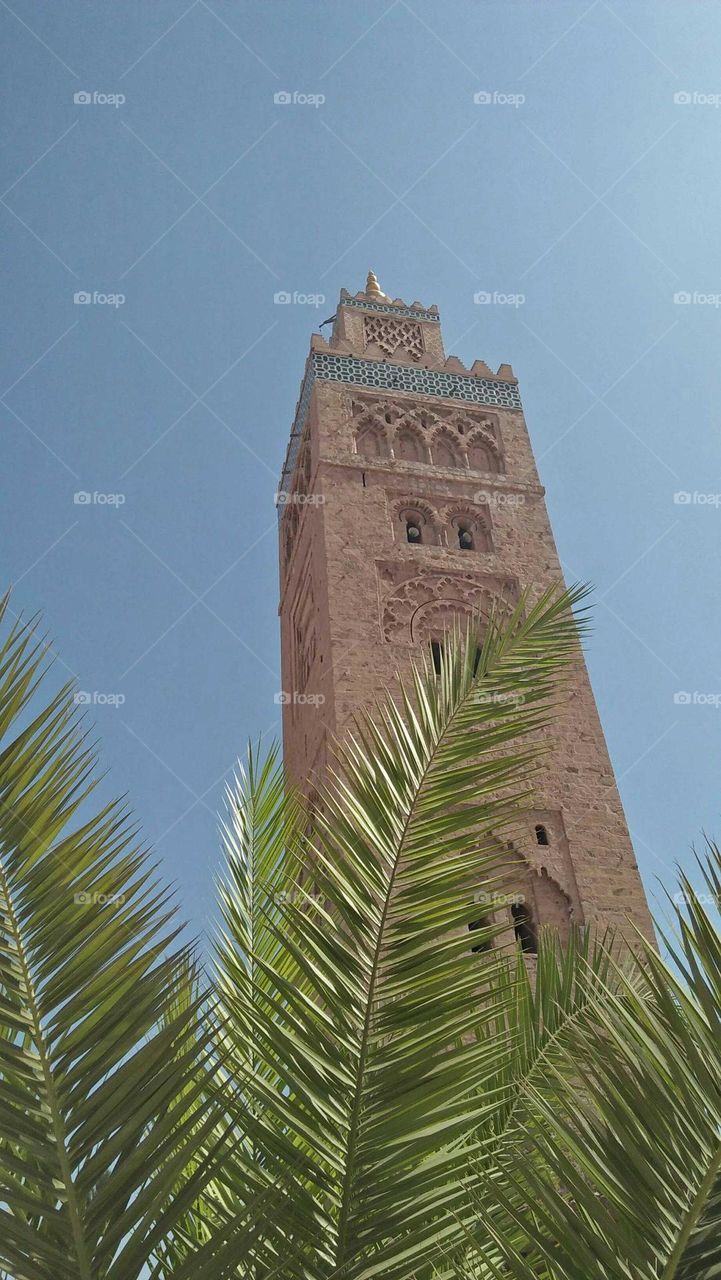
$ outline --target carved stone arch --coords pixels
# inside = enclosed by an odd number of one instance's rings
[[[511,582],[493,578],[480,583],[476,577],[459,573],[430,572],[426,570],[423,575],[412,575],[395,584],[382,606],[382,627],[385,640],[408,644],[415,643],[411,623],[420,606],[442,603],[452,612],[459,608],[485,617],[489,616],[494,604],[510,603],[511,598],[516,595],[515,587]]]
[[[453,548],[460,547],[460,535],[462,531],[468,531],[472,539],[472,550],[486,552],[490,552],[494,550],[492,535],[490,516],[485,510],[481,511],[470,505],[448,506],[444,512],[444,521],[446,525],[448,545]]]
[[[442,522],[436,508],[426,500],[412,495],[406,495],[394,500],[391,506],[391,511],[394,527],[409,513],[417,514],[423,517],[424,521],[439,534],[442,528]]]
[[[504,469],[496,440],[484,430],[476,428],[466,440],[466,445],[469,469],[495,474],[503,473]]]
[[[456,622],[472,619],[474,612],[472,606],[462,599],[452,599],[438,602],[432,601],[419,605],[410,618],[410,633],[412,641],[416,643],[432,640],[441,640],[444,634],[451,630]]]
[[[428,453],[425,441],[420,429],[413,423],[404,418],[396,423],[393,435],[393,452],[395,460],[426,463],[428,459]]]
[[[389,456],[390,452],[387,430],[384,423],[380,421],[372,414],[366,414],[360,420],[355,433],[354,441],[356,451],[359,455],[370,459]]]
[[[434,465],[449,468],[464,468],[465,462],[460,445],[452,433],[444,424],[434,429],[430,439],[431,456]]]
[[[393,516],[394,535],[401,541],[408,540],[406,531],[410,522],[421,531],[421,536],[418,541],[426,545],[440,545],[442,538],[442,528],[436,509],[427,502],[413,497],[398,499],[393,504],[392,510]]]

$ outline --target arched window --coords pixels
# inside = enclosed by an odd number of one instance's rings
[[[441,433],[434,440],[432,446],[432,458],[434,465],[449,468],[456,468],[462,465],[460,454],[453,441],[446,435]]]
[[[426,462],[425,451],[423,441],[419,434],[411,428],[401,428],[396,435],[394,445],[394,452],[396,459],[403,461],[420,462]]]
[[[387,442],[382,428],[372,425],[360,431],[356,439],[356,448],[359,455],[368,458],[387,457],[389,452]]]
[[[497,459],[491,447],[480,438],[469,440],[468,449],[468,464],[471,469],[484,472],[496,473],[499,469]]]
[[[414,545],[419,545],[423,543],[423,523],[418,517],[411,515],[407,515],[405,519],[406,537],[408,542]]]
[[[493,550],[488,517],[472,511],[461,510],[454,513],[446,511],[446,519],[448,523],[448,541],[450,546],[454,546],[463,551],[478,551],[485,552]]]
[[[515,936],[524,953],[535,954],[537,949],[536,931],[532,919],[525,902],[518,901],[511,904],[511,914]]]
[[[535,829],[536,843],[540,846],[549,846],[549,841],[548,834],[545,826],[541,824],[536,824]]]

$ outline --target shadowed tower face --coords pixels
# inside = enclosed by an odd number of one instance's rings
[[[364,292],[352,296],[342,290],[330,340],[313,335],[279,493],[284,757],[289,776],[308,793],[312,775],[324,769],[331,737],[341,734],[356,710],[371,706],[424,645],[438,663],[444,631],[454,616],[488,612],[496,599],[514,600],[525,587],[541,591],[562,576],[515,379],[508,364],[494,372],[479,360],[468,370],[455,357],[445,358],[438,309],[387,297],[371,272]],[[650,934],[647,907],[588,676],[582,665],[553,734],[554,747],[537,782],[538,807],[522,822],[513,852],[516,864],[499,918],[527,951],[535,950],[539,927],[593,921],[627,930],[627,916]]]

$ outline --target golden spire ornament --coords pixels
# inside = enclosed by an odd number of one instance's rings
[[[386,296],[380,288],[378,280],[374,272],[371,269],[368,273],[365,292],[366,296],[375,300],[386,300]]]

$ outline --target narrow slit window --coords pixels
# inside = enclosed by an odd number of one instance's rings
[[[438,640],[431,640],[431,651],[433,666],[436,675],[441,675],[443,656],[443,646]]]
[[[541,824],[536,824],[535,829],[536,841],[539,846],[549,846],[549,841],[548,834],[545,826]]]

